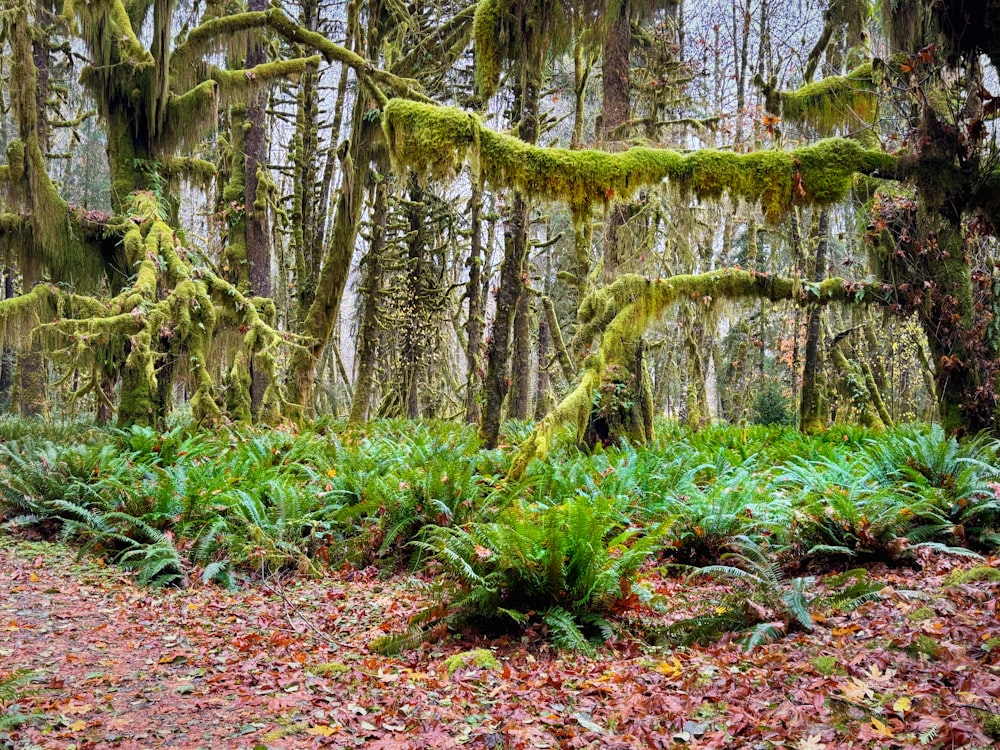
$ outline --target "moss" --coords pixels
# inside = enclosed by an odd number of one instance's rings
[[[499,671],[501,667],[500,663],[491,651],[482,648],[478,648],[470,651],[455,654],[445,659],[444,663],[448,676],[453,675],[458,669],[467,668],[475,668]]]
[[[907,615],[908,619],[913,622],[922,622],[931,619],[937,615],[934,610],[928,607],[921,607],[911,612]]]
[[[810,662],[814,668],[820,674],[827,677],[837,675],[843,675],[847,674],[846,670],[835,657],[829,656],[817,656]]]
[[[821,133],[830,134],[841,128],[854,128],[870,122],[875,114],[878,101],[877,92],[879,77],[872,62],[868,61],[862,64],[845,76],[831,76],[791,92],[782,92],[777,96],[768,97],[767,105],[769,110],[793,122],[810,124]]]
[[[476,7],[473,25],[473,35],[475,55],[475,82],[480,95],[485,99],[489,99],[498,89],[501,73],[501,15],[504,6],[497,0],[479,0]]]
[[[351,667],[344,663],[340,662],[325,662],[317,664],[307,664],[304,669],[310,673],[320,677],[333,676],[351,671]]]
[[[924,656],[930,659],[936,659],[940,652],[940,647],[934,639],[925,634],[920,634],[905,650],[912,656]]]
[[[181,177],[191,180],[196,186],[205,188],[209,187],[217,174],[217,170],[214,163],[195,157],[169,157],[161,161],[162,174],[165,178],[170,179]]]
[[[728,195],[732,198],[760,202],[769,221],[775,221],[795,203],[826,205],[848,195],[855,173],[893,174],[897,159],[881,152],[862,149],[858,144],[844,139],[832,139],[791,151],[759,151],[744,155],[707,149],[685,154],[668,149],[634,148],[615,154],[600,151],[534,147],[512,136],[490,131],[473,113],[393,98],[384,108],[383,125],[393,163],[399,171],[406,167],[437,178],[454,174],[463,161],[468,161],[475,173],[498,187],[512,186],[532,196],[566,202],[580,219],[594,206],[613,200],[627,200],[639,190],[668,180],[686,194],[708,200]]]
[[[972,583],[979,581],[993,583],[1000,582],[1000,569],[987,566],[977,566],[969,569],[953,571],[944,581],[946,586],[952,586]]]
[[[993,739],[1000,740],[1000,714],[989,714],[983,721],[983,732]]]
[[[268,82],[283,78],[294,79],[301,75],[309,68],[315,69],[321,62],[321,56],[280,60],[259,65],[249,69],[228,70],[214,69],[211,73],[211,78],[217,82],[224,102],[231,104],[245,104],[253,94],[257,92]]]

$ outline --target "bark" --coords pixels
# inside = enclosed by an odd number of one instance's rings
[[[429,315],[426,305],[429,290],[425,277],[426,271],[427,227],[425,219],[426,210],[423,191],[415,175],[411,174],[409,200],[406,204],[406,213],[408,224],[406,302],[406,311],[400,365],[400,382],[398,386],[403,407],[403,415],[412,420],[421,416],[420,391],[421,377],[426,347],[426,338]]]
[[[543,315],[539,316],[537,350],[537,365],[534,418],[536,421],[543,418],[551,406],[549,395],[550,381],[548,370],[549,347],[550,343],[548,318]]]
[[[818,304],[814,304],[809,307],[805,347],[800,408],[800,429],[807,434],[813,434],[825,430],[828,418],[828,406],[823,391],[823,380],[820,357],[821,320],[822,309]],[[818,227],[818,238],[814,264],[813,280],[817,282],[822,281],[825,275],[829,227],[829,214],[824,208],[819,214]]]
[[[15,357],[13,348],[5,342],[0,353],[0,411],[8,411],[10,404],[14,379]],[[3,299],[11,299],[15,297],[14,273],[12,268],[3,268]]]
[[[532,322],[530,293],[523,289],[517,300],[513,325],[512,359],[511,372],[511,396],[508,416],[513,419],[527,420],[531,413],[531,334]]]
[[[357,354],[357,373],[349,417],[349,423],[360,424],[367,420],[375,381],[376,357],[380,341],[379,306],[384,278],[382,263],[386,236],[385,228],[388,214],[388,184],[384,178],[377,183],[372,211],[372,224],[368,253],[363,262],[361,289],[362,301],[361,319],[359,328]]]
[[[471,237],[470,252],[468,261],[469,277],[466,288],[466,296],[468,303],[468,316],[466,326],[466,362],[467,366],[465,404],[465,418],[467,423],[477,423],[479,419],[479,407],[477,399],[478,386],[481,379],[480,369],[483,332],[485,327],[484,314],[483,278],[482,217],[482,196],[479,188],[474,188],[470,201],[471,215]]]

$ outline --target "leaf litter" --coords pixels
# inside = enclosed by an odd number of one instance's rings
[[[21,668],[34,672],[32,687],[15,706],[29,720],[0,737],[0,746],[15,748],[268,748],[681,748],[991,748],[996,740],[987,733],[1000,709],[1000,620],[995,606],[1000,583],[985,576],[956,585],[956,575],[973,564],[941,554],[926,554],[921,571],[873,566],[869,575],[885,584],[881,597],[849,613],[822,612],[812,633],[795,633],[746,653],[732,636],[708,645],[667,649],[625,634],[592,657],[557,650],[536,630],[498,638],[473,633],[447,634],[393,658],[373,654],[366,646],[377,636],[402,629],[426,603],[422,577],[404,573],[385,579],[374,569],[327,571],[320,580],[273,577],[235,592],[204,584],[185,589],[142,589],[117,569],[78,559],[67,548],[0,536],[0,677]],[[639,609],[623,615],[648,630],[696,613],[698,605],[719,595],[720,583],[712,579],[684,580],[653,567],[644,574],[646,586],[666,597],[668,614]],[[989,558],[984,565],[1000,568],[1000,558]]]

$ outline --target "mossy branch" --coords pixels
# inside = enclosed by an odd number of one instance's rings
[[[831,76],[806,85],[795,91],[775,91],[773,83],[765,84],[758,78],[757,83],[764,91],[767,110],[792,122],[808,124],[821,133],[829,134],[840,128],[849,128],[870,123],[876,113],[878,101],[878,87],[881,80],[880,68],[874,61],[867,61],[843,76]]]
[[[171,60],[171,70],[174,75],[181,76],[190,75],[192,68],[198,68],[198,62],[204,55],[213,51],[220,41],[238,33],[258,29],[270,29],[289,42],[299,44],[318,53],[328,62],[338,62],[353,69],[360,79],[375,92],[380,103],[385,100],[385,94],[377,87],[382,84],[397,95],[426,101],[430,101],[422,92],[418,82],[375,68],[370,61],[350,50],[331,41],[321,34],[304,28],[292,20],[280,8],[272,7],[264,11],[255,11],[230,15],[206,21],[191,31],[183,42],[175,46]]]
[[[545,457],[554,430],[562,424],[573,421],[578,427],[578,441],[582,439],[591,412],[594,394],[603,382],[606,370],[613,365],[623,365],[628,357],[634,356],[634,343],[639,340],[650,323],[679,301],[692,300],[708,306],[718,300],[765,299],[773,302],[787,301],[800,305],[835,302],[850,303],[861,302],[890,303],[893,290],[878,283],[852,283],[840,278],[830,278],[818,284],[804,284],[795,278],[780,277],[743,270],[728,268],[702,274],[682,275],[655,280],[636,275],[623,275],[612,284],[589,294],[580,307],[580,337],[586,342],[599,338],[598,346],[585,359],[576,386],[537,426],[515,455],[508,475],[513,478],[521,477],[532,460]]]
[[[394,98],[384,108],[383,125],[394,166],[439,178],[454,174],[462,163],[468,161],[477,175],[497,186],[514,187],[532,196],[567,202],[579,220],[587,216],[594,205],[602,205],[611,200],[627,200],[639,190],[668,180],[685,193],[705,200],[726,196],[760,203],[769,221],[775,221],[795,204],[829,205],[848,194],[856,174],[894,177],[897,158],[879,151],[867,150],[850,140],[835,138],[790,151],[770,150],[743,154],[707,149],[685,154],[668,149],[633,148],[621,153],[536,147],[486,128],[477,116],[469,112]]]

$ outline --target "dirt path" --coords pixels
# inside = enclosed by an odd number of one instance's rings
[[[884,601],[822,623],[814,633],[795,636],[745,655],[732,643],[667,652],[624,641],[595,659],[554,652],[538,637],[521,641],[447,638],[392,659],[374,655],[365,646],[378,634],[401,628],[420,605],[420,582],[407,576],[381,582],[369,571],[331,574],[327,578],[225,592],[211,585],[161,591],[136,589],[118,570],[79,560],[62,547],[13,540],[0,534],[0,675],[19,667],[35,671],[38,694],[19,703],[22,710],[42,713],[0,744],[15,748],[264,748],[353,747],[380,748],[659,748],[993,747],[983,721],[1000,706],[1000,624],[995,606],[1000,583],[985,580],[945,586],[948,573],[973,564],[938,557],[920,573],[881,571],[889,586]],[[700,595],[681,582],[653,577],[649,585],[681,609]]]

